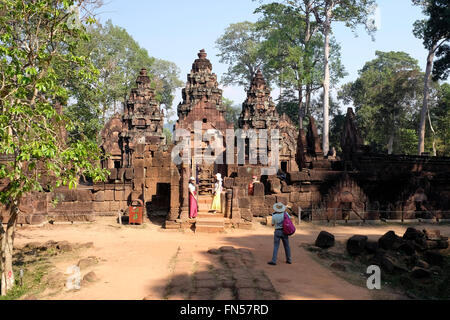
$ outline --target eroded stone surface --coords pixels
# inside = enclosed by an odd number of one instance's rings
[[[255,261],[252,252],[247,249],[237,249],[233,247],[227,246],[213,251],[216,255],[212,256],[221,262],[215,267],[211,264],[205,269],[190,273],[186,272],[182,274],[174,272],[166,288],[166,293],[169,300],[175,299],[181,296],[185,299],[198,300],[271,300],[278,299],[279,295],[264,271],[256,269]],[[182,263],[184,265],[183,269],[187,269],[185,261],[175,263],[175,270],[178,270],[178,263]],[[191,263],[194,269],[199,262],[192,260]]]

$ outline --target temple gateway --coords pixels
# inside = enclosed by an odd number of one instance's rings
[[[297,129],[286,115],[278,113],[261,70],[255,74],[242,107],[237,130],[226,119],[226,109],[222,102],[222,92],[205,51],[201,49],[187,77],[186,87],[182,91],[182,100],[177,109],[178,119],[175,125],[175,144],[168,143],[163,133],[164,115],[156,99],[146,70],[142,68],[121,114],[114,114],[102,131],[102,150],[111,157],[101,165],[111,172],[107,182],[81,186],[75,190],[61,188],[53,192],[30,194],[21,201],[19,223],[28,224],[40,224],[53,221],[92,221],[95,216],[117,216],[118,212],[127,212],[129,206],[136,201],[143,204],[146,216],[165,215],[164,229],[189,228],[198,232],[220,232],[227,228],[251,228],[252,221],[271,215],[275,202],[281,202],[289,206],[294,214],[311,221],[354,220],[366,221],[371,220],[450,219],[450,158],[375,154],[366,146],[359,132],[352,108],[348,110],[341,140],[342,156],[324,155],[314,119],[310,117],[307,129]],[[189,218],[189,180],[194,177],[198,199],[198,214],[196,218]],[[220,211],[210,211],[213,197],[215,178],[218,173],[223,177]],[[181,143],[187,143],[189,150],[178,154],[183,160],[180,164],[173,160],[173,155],[179,153]],[[8,220],[8,212],[2,209],[3,222]],[[256,148],[250,148],[256,139]],[[231,139],[227,132],[235,133]],[[252,135],[240,136],[251,131]]]

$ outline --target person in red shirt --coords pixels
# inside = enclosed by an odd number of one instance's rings
[[[257,180],[257,176],[253,176],[253,181],[249,184],[248,189],[248,195],[251,196],[254,194],[254,183],[260,182]]]

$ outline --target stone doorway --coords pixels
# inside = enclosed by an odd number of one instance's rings
[[[170,205],[171,185],[168,183],[157,183],[156,190],[156,194],[152,196],[151,201],[146,203],[146,207],[149,218],[151,216],[166,216],[170,209]]]

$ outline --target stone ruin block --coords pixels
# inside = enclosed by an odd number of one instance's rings
[[[126,168],[120,168],[118,171],[117,181],[118,180],[123,181],[125,177]]]
[[[263,196],[251,196],[253,197],[249,197],[251,206],[252,208],[255,207],[262,206],[264,205],[265,197]]]
[[[290,193],[291,191],[291,187],[287,185],[288,184],[284,181],[281,181],[281,192],[284,193]]]
[[[118,211],[122,209],[121,206],[121,205],[120,201],[113,201],[109,202],[109,210],[110,212],[114,212]]]
[[[286,205],[288,204],[289,200],[289,195],[276,195],[277,204],[278,203],[280,202]]]
[[[114,201],[114,190],[105,190],[104,193],[104,201]]]
[[[281,184],[279,180],[280,179],[274,178],[268,180],[269,184],[269,188],[271,193],[281,193]]]
[[[33,215],[28,215],[24,217],[24,220],[26,220],[22,223],[26,224],[35,225],[39,225],[47,221],[47,216],[42,214],[31,214]]]
[[[137,158],[143,158],[145,150],[145,144],[137,144],[136,147],[134,155]]]
[[[146,178],[150,178],[155,179],[159,177],[160,171],[161,168],[157,167],[148,167],[146,173]]]
[[[116,188],[116,184],[114,183],[105,183],[105,190],[115,190]]]
[[[114,200],[117,201],[122,201],[126,200],[125,193],[125,191],[123,190],[115,190],[114,193]]]
[[[145,163],[144,159],[134,159],[133,163],[133,167],[136,168],[141,168],[145,167]]]
[[[59,202],[54,208],[51,204],[48,209],[49,212],[56,212],[60,213],[61,211],[65,212],[86,211],[90,211],[92,210],[93,202]]]
[[[105,201],[105,191],[98,191],[93,194],[94,201],[97,202],[101,202]]]
[[[153,178],[146,178],[145,181],[145,187],[148,188],[152,187],[152,186],[156,185],[156,184],[158,180]]]
[[[244,209],[242,208],[249,209],[250,207],[250,202],[249,197],[239,197],[238,200],[238,205],[240,209]]]
[[[247,188],[249,183],[250,183],[252,179],[248,177],[236,177],[238,178],[234,178],[234,186],[243,188]]]
[[[76,193],[72,190],[66,189],[68,190],[58,190],[54,192],[53,193],[52,200],[56,200],[62,202],[66,202],[75,201],[77,200],[77,196]]]
[[[266,195],[265,198],[264,202],[265,206],[273,210],[273,206],[276,204],[277,200],[275,195]]]
[[[169,163],[165,163],[170,159],[166,159],[162,151],[156,151],[154,154],[153,162],[152,165],[155,166],[160,167],[167,166],[169,165],[170,167],[170,161]]]
[[[118,178],[118,173],[116,168],[111,168],[107,170],[111,173],[110,174],[108,178],[110,180],[117,180]]]
[[[289,201],[294,203],[300,201],[300,193],[298,192],[291,192],[289,196]]]
[[[130,180],[134,179],[134,169],[132,168],[126,168],[125,171],[125,178],[126,180]]]
[[[101,191],[105,190],[105,184],[103,183],[95,183],[94,182],[93,189],[94,192]]]
[[[246,221],[251,222],[253,219],[253,215],[251,210],[246,208],[241,208],[240,211],[241,219],[245,220]]]
[[[92,190],[75,190],[76,192],[77,197],[77,201],[82,201],[86,202],[93,201],[93,195],[91,191]]]
[[[273,209],[271,211],[268,207],[264,206],[259,206],[251,209],[253,216],[258,217],[266,217],[270,215],[272,213]]]
[[[103,201],[105,202],[94,202],[93,205],[93,211],[96,212],[108,212],[109,210],[109,202]]]
[[[245,189],[241,188],[237,186],[235,186],[231,189],[233,189],[233,198],[237,198],[235,199],[246,196],[246,194]]]
[[[301,172],[301,171],[299,172],[292,172],[288,173],[288,181],[289,179],[292,183],[296,183],[309,180],[309,175],[305,172]]]
[[[258,182],[258,183],[253,184],[253,192],[255,197],[265,196],[265,187],[263,183]]]
[[[228,189],[231,189],[234,185],[234,178],[225,177],[224,179],[224,183],[223,186]]]
[[[141,191],[143,186],[145,185],[145,179],[143,178],[135,178],[133,181],[133,190]]]
[[[144,179],[145,177],[145,171],[144,167],[135,167],[134,170],[135,180],[138,179]]]
[[[162,178],[169,179],[170,179],[171,175],[171,168],[168,166],[160,168],[159,176]]]

